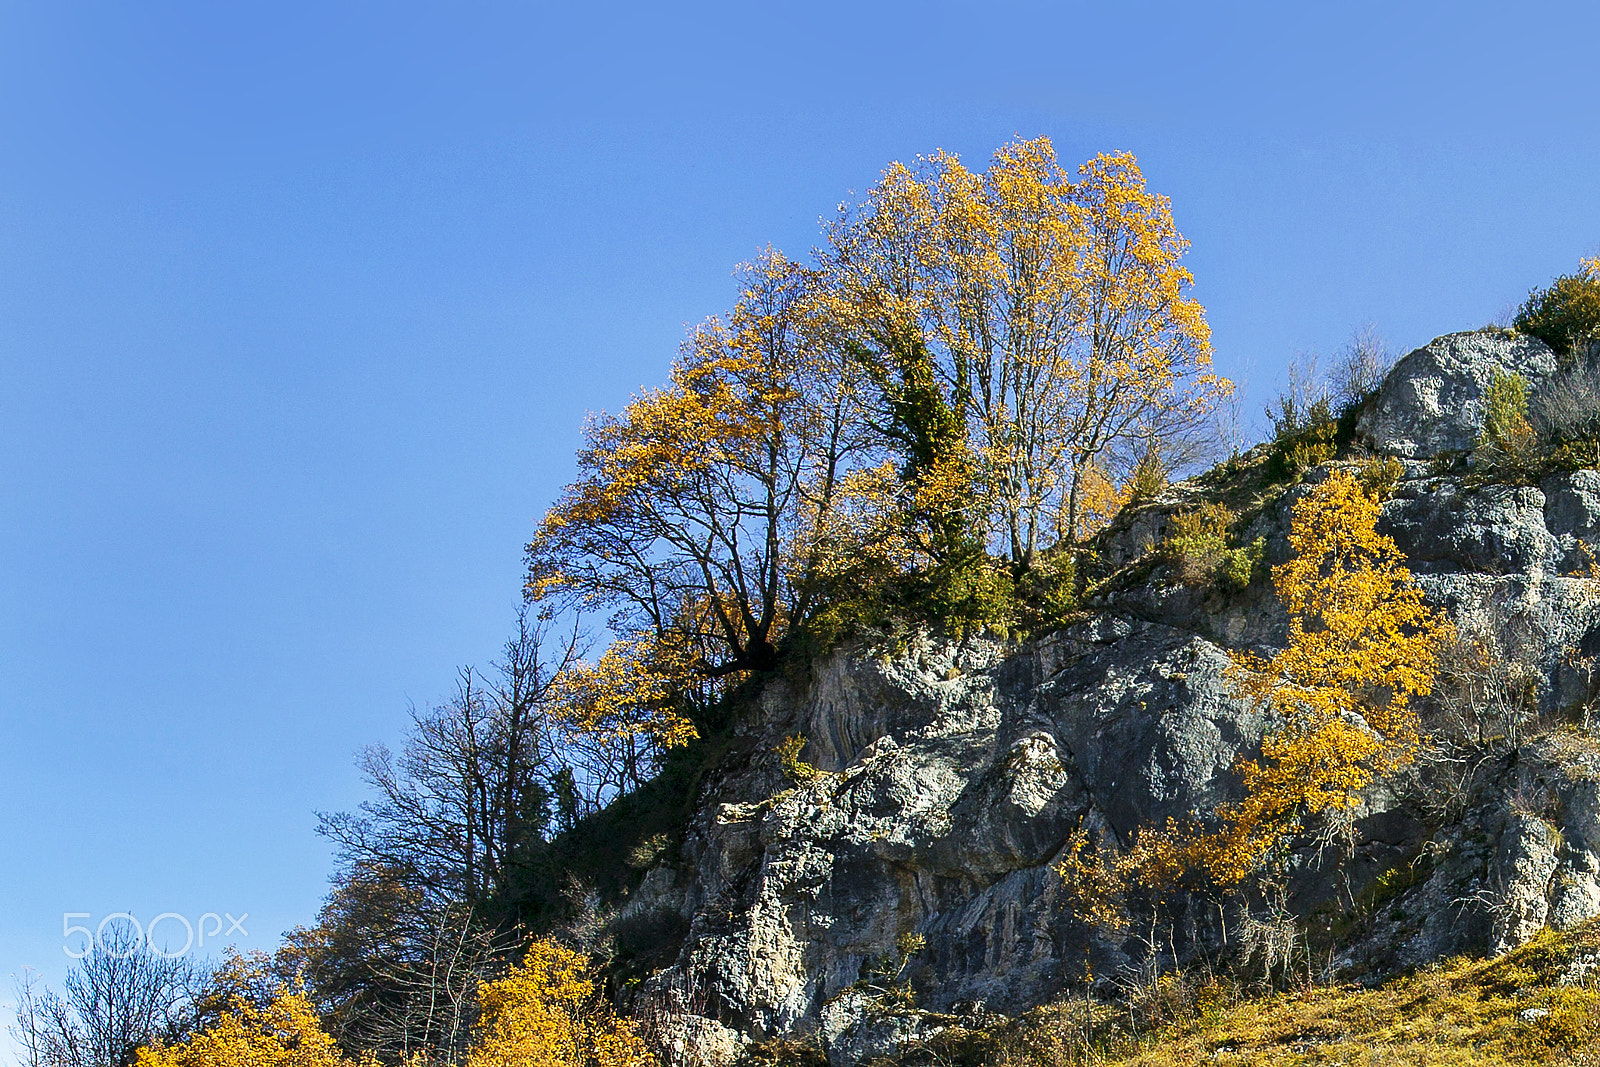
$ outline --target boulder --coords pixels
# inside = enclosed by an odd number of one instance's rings
[[[1546,344],[1531,336],[1488,329],[1442,336],[1405,356],[1387,376],[1357,422],[1356,439],[1376,453],[1423,461],[1446,453],[1472,450],[1482,429],[1487,392],[1496,373],[1519,374],[1533,387],[1557,369],[1557,356]]]

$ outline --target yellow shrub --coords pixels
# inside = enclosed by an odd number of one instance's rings
[[[466,1067],[651,1067],[657,1062],[630,1021],[617,1018],[597,996],[589,960],[580,954],[546,939],[532,942],[523,961],[503,979],[483,985],[478,996],[481,1009],[480,1034],[467,1059]]]
[[[263,1009],[239,1001],[213,1024],[199,1031],[178,1045],[138,1049],[135,1067],[349,1067],[352,1061],[343,1056],[333,1039],[322,1028],[314,1009],[303,995],[284,992]],[[365,1056],[362,1062],[370,1066],[374,1062]]]

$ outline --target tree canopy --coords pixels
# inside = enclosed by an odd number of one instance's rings
[[[889,167],[869,190],[841,208],[809,266],[770,250],[741,272],[741,293],[731,312],[691,331],[664,387],[640,392],[620,413],[590,418],[575,480],[540,522],[527,548],[529,598],[605,615],[611,632],[631,642],[631,661],[674,679],[678,691],[714,698],[718,681],[773,666],[784,638],[801,630],[831,598],[887,578],[959,573],[944,595],[966,596],[996,580],[992,559],[1016,582],[1037,569],[1042,549],[1076,542],[1115,508],[1135,467],[1199,427],[1232,386],[1212,371],[1209,333],[1167,199],[1151,192],[1131,154],[1099,155],[1071,173],[1042,138],[1007,144],[980,173],[946,153]]]

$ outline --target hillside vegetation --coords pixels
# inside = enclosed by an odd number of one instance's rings
[[[402,750],[367,749],[359,763],[373,797],[358,810],[318,816],[340,863],[323,910],[272,953],[230,958],[208,971],[170,965],[148,946],[98,946],[59,995],[25,989],[17,1029],[30,1067],[445,1067],[724,1067],[781,1063],[978,1065],[1583,1062],[1600,1036],[1600,561],[1600,262],[1532,293],[1511,326],[1444,336],[1396,364],[1370,331],[1356,333],[1330,377],[1299,366],[1269,409],[1272,439],[1241,453],[1216,421],[1228,397],[1170,208],[1127,153],[1100,155],[1069,171],[1041,138],[1005,145],[981,173],[947,154],[891,166],[827,226],[822,247],[804,263],[770,249],[742,270],[734,307],[691,331],[664,384],[588,421],[574,479],[531,532],[524,608],[496,664],[462,669],[450,699],[415,711]]]
[[[1250,996],[1228,980],[1172,977],[1130,1005],[1064,1004],[1044,1007],[990,1029],[967,1029],[957,1024],[930,1041],[911,1044],[882,1064],[1011,1067],[1186,1067],[1215,1064],[1257,1067],[1323,1064],[1351,1067],[1582,1064],[1600,1062],[1600,992],[1592,978],[1600,959],[1600,929],[1591,924],[1562,935],[1548,930],[1512,953],[1491,959],[1454,958],[1431,964],[1374,989],[1330,984]],[[807,1050],[767,1048],[755,1054],[768,1062],[805,1063]],[[1139,1020],[1143,1012],[1153,1012],[1155,1020]]]

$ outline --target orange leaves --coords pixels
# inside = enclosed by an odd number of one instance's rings
[[[1380,502],[1351,475],[1337,471],[1296,505],[1290,537],[1294,558],[1274,570],[1274,581],[1292,619],[1288,647],[1265,666],[1241,658],[1240,677],[1249,693],[1268,700],[1286,722],[1314,721],[1352,714],[1385,738],[1403,745],[1414,739],[1416,723],[1409,711],[1410,699],[1430,692],[1438,652],[1450,632],[1449,624],[1428,607],[1392,539],[1375,532]]]
[[[1230,386],[1210,370],[1209,332],[1181,259],[1189,246],[1173,226],[1169,201],[1148,191],[1132,155],[1100,155],[1073,173],[1061,165],[1048,138],[1004,144],[982,172],[943,152],[909,166],[896,163],[830,226],[815,267],[801,266],[770,250],[743,270],[737,304],[689,336],[664,388],[641,392],[619,413],[590,419],[575,479],[542,520],[528,546],[527,595],[558,607],[605,611],[613,633],[682,650],[701,686],[776,665],[779,647],[795,629],[829,612],[828,596],[857,597],[867,584],[887,602],[918,583],[943,590],[928,603],[938,612],[1026,577],[1040,549],[1105,522],[1126,497],[1118,486],[1135,465],[1196,425]],[[1003,576],[987,552],[1008,553],[1013,567]]]

